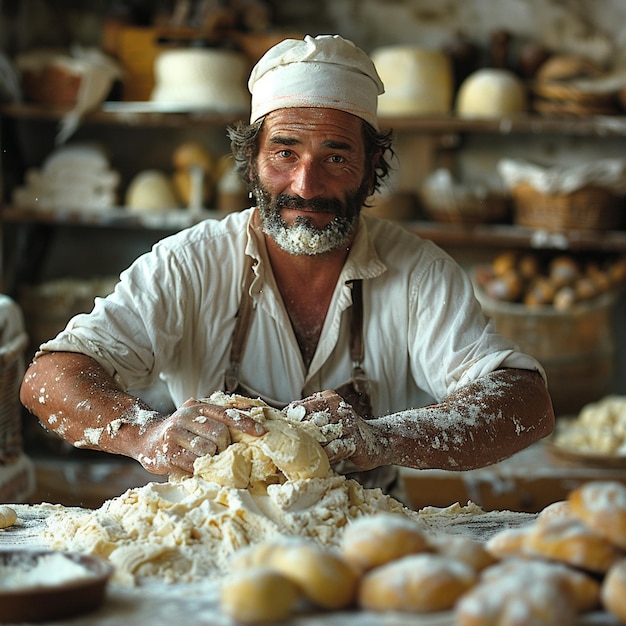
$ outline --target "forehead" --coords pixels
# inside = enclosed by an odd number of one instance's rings
[[[268,114],[263,124],[261,139],[269,142],[279,138],[311,139],[315,138],[321,142],[325,142],[334,140],[355,147],[363,146],[362,120],[354,115],[334,109],[316,108],[287,108],[277,110]]]

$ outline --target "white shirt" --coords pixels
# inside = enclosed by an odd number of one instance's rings
[[[124,271],[114,292],[106,298],[97,298],[92,313],[76,315],[56,338],[41,345],[44,351],[78,351],[92,356],[128,391],[145,389],[162,378],[176,407],[191,397],[202,398],[223,387],[225,371],[229,368],[231,340],[249,257],[258,261],[250,291],[255,308],[240,371],[240,382],[261,397],[286,404],[320,390],[336,388],[350,379],[349,331],[350,279],[363,279],[365,370],[371,386],[374,414],[382,415],[440,400],[463,385],[503,366],[543,371],[536,360],[519,352],[513,343],[497,334],[476,300],[469,277],[452,258],[430,241],[423,240],[394,223],[362,215],[357,235],[334,292],[315,355],[307,372],[270,266],[256,211],[249,209],[218,220],[208,220],[162,240]]]

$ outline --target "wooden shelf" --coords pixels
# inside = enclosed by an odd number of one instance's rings
[[[421,221],[403,222],[407,229],[444,247],[511,247],[537,249],[591,250],[613,252],[626,252],[626,231],[583,231],[551,232],[529,229],[511,225],[466,225]],[[626,116],[547,117],[529,114],[499,119],[468,119],[447,115],[428,117],[383,117],[380,121],[381,127],[393,128],[396,132],[413,132],[426,135],[439,135],[469,133],[510,135],[517,134],[539,135],[544,134],[574,135],[595,137],[620,136],[626,137]],[[24,210],[8,206],[3,209],[2,218],[5,222],[22,223],[36,223],[111,228],[139,228],[161,230],[179,230],[203,219],[222,217],[217,211],[205,211],[199,216],[195,216],[183,209],[160,214],[132,214],[122,207],[97,212]],[[200,109],[184,112],[163,110],[162,106],[146,102],[105,102],[100,109],[87,114],[84,119],[85,123],[124,125],[142,127],[174,127],[215,125],[224,126],[243,118],[247,118],[247,114],[224,113]],[[52,121],[58,120],[69,111],[68,107],[43,106],[31,103],[0,104],[0,115],[16,119]]]
[[[407,229],[442,246],[493,247],[503,247],[541,249],[558,249],[574,251],[583,251],[626,252],[626,231],[578,231],[574,230],[554,232],[538,229],[533,229],[512,225],[485,224],[473,225],[452,224],[422,221],[404,222]]]
[[[165,212],[130,213],[125,207],[115,207],[107,209],[90,211],[68,210],[42,210],[24,209],[6,206],[2,211],[2,220],[6,223],[32,223],[58,225],[110,228],[129,228],[161,230],[178,230],[188,227],[205,219],[211,218],[218,219],[224,216],[219,211],[204,209],[198,213],[193,213],[186,209],[175,209]]]
[[[614,116],[557,117],[524,114],[514,117],[491,119],[484,118],[476,119],[461,118],[453,116],[380,118],[380,126],[392,128],[396,131],[410,131],[433,135],[465,133],[499,134],[503,135],[522,134],[536,135],[549,134],[604,137],[611,136],[626,136],[626,116]]]
[[[551,134],[594,136],[626,136],[626,116],[617,115],[605,116],[583,116],[557,117],[523,114],[515,117],[470,119],[447,115],[423,117],[381,116],[380,125],[384,128],[392,128],[397,131],[427,134],[466,133],[513,134]],[[219,112],[202,109],[186,111],[165,110],[164,106],[146,102],[104,102],[99,110],[85,114],[84,121],[92,123],[119,124],[133,126],[155,126],[176,127],[188,125],[226,125],[248,117],[246,112]],[[44,106],[33,103],[10,103],[0,105],[0,114],[8,117],[50,121],[59,120],[71,108],[49,105]]]
[[[428,239],[442,246],[491,247],[511,247],[537,249],[559,249],[575,251],[589,250],[611,252],[626,252],[626,231],[581,231],[553,232],[531,229],[513,225],[490,224],[468,225],[423,221],[399,222],[407,229],[423,238]],[[198,215],[183,209],[159,213],[132,214],[122,206],[100,211],[52,210],[46,211],[5,207],[1,217],[5,223],[28,223],[109,228],[130,228],[161,230],[176,230],[185,228],[205,219],[220,219],[224,215],[214,210],[204,210]]]
[[[227,126],[243,118],[247,118],[247,114],[243,113],[238,114],[219,112],[201,109],[183,112],[177,111],[165,111],[157,107],[150,107],[148,103],[108,103],[104,102],[101,109],[87,113],[83,118],[83,123],[98,124],[110,124],[143,127],[165,127],[176,128],[188,126]],[[25,119],[37,121],[58,121],[66,114],[70,112],[71,108],[67,107],[48,105],[44,107],[40,105],[23,103],[19,104],[0,104],[0,115],[17,119]]]

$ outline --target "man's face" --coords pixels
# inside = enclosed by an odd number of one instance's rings
[[[260,136],[260,147],[252,182],[252,187],[261,216],[264,232],[284,250],[295,255],[313,255],[326,253],[347,245],[353,236],[361,208],[368,194],[369,180],[366,169],[361,122],[359,118],[340,111],[329,109],[300,108],[278,110],[267,115]]]

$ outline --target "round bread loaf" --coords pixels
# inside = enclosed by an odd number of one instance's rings
[[[538,69],[534,78],[539,82],[548,81],[564,81],[578,79],[584,79],[601,76],[603,72],[599,65],[592,61],[576,55],[554,55],[547,59]]]

